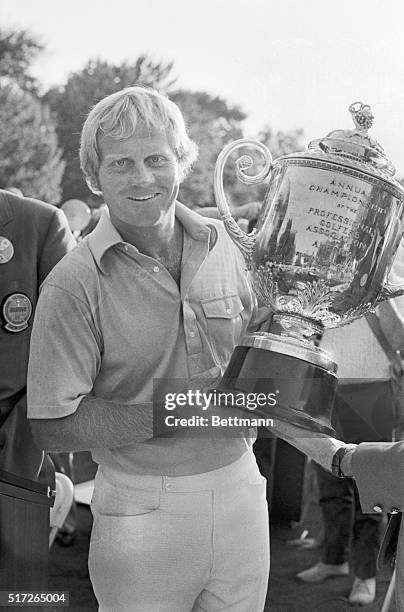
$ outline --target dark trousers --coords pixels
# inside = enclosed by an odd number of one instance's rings
[[[361,510],[357,488],[353,478],[338,478],[316,464],[319,493],[319,501],[323,516],[324,530],[324,545],[323,562],[329,564],[341,564],[350,560],[355,576],[364,579],[375,577],[377,572],[376,563],[380,540],[381,523],[384,518],[379,514],[364,514]]]

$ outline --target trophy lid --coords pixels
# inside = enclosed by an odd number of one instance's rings
[[[368,130],[372,127],[374,116],[369,105],[364,104],[361,102],[354,102],[349,107],[349,111],[352,116],[355,128],[350,130],[337,130],[333,131],[323,138],[317,139],[309,143],[308,149],[312,150],[316,150],[322,155],[324,154],[344,158],[362,166],[366,166],[367,171],[373,174],[375,173],[382,176],[387,180],[391,181],[395,173],[395,169],[392,163],[388,159],[381,145],[373,138],[368,134]]]

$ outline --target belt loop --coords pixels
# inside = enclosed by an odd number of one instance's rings
[[[175,490],[176,490],[175,484],[173,483],[173,477],[163,476],[163,480],[164,490],[165,492],[169,492]],[[174,482],[175,482],[175,476],[174,478]]]

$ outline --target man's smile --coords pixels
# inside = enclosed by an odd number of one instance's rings
[[[157,191],[156,193],[144,195],[145,196],[128,196],[128,199],[138,202],[139,201],[147,201],[152,199],[158,196],[159,194]]]

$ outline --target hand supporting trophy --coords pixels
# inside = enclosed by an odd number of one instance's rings
[[[235,351],[219,386],[223,389],[250,392],[277,393],[278,401],[275,406],[254,411],[317,433],[333,435],[330,419],[335,394],[337,365],[330,355],[316,345],[315,340],[325,329],[345,325],[373,310],[379,302],[404,294],[404,286],[394,286],[388,278],[393,260],[404,231],[404,189],[394,178],[395,171],[381,147],[368,133],[374,119],[369,106],[356,102],[349,107],[355,126],[354,130],[338,130],[310,143],[307,151],[286,155],[273,162],[267,148],[257,141],[243,139],[229,144],[218,157],[215,173],[215,197],[226,230],[244,255],[258,301],[273,312],[269,332],[259,332],[245,336]],[[237,178],[247,184],[259,183],[270,175],[269,185],[255,230],[250,234],[243,233],[231,216],[223,185],[223,170],[231,152],[247,146],[257,149],[264,157],[264,168],[257,176],[251,176],[247,171],[254,162],[246,154],[236,161]]]

